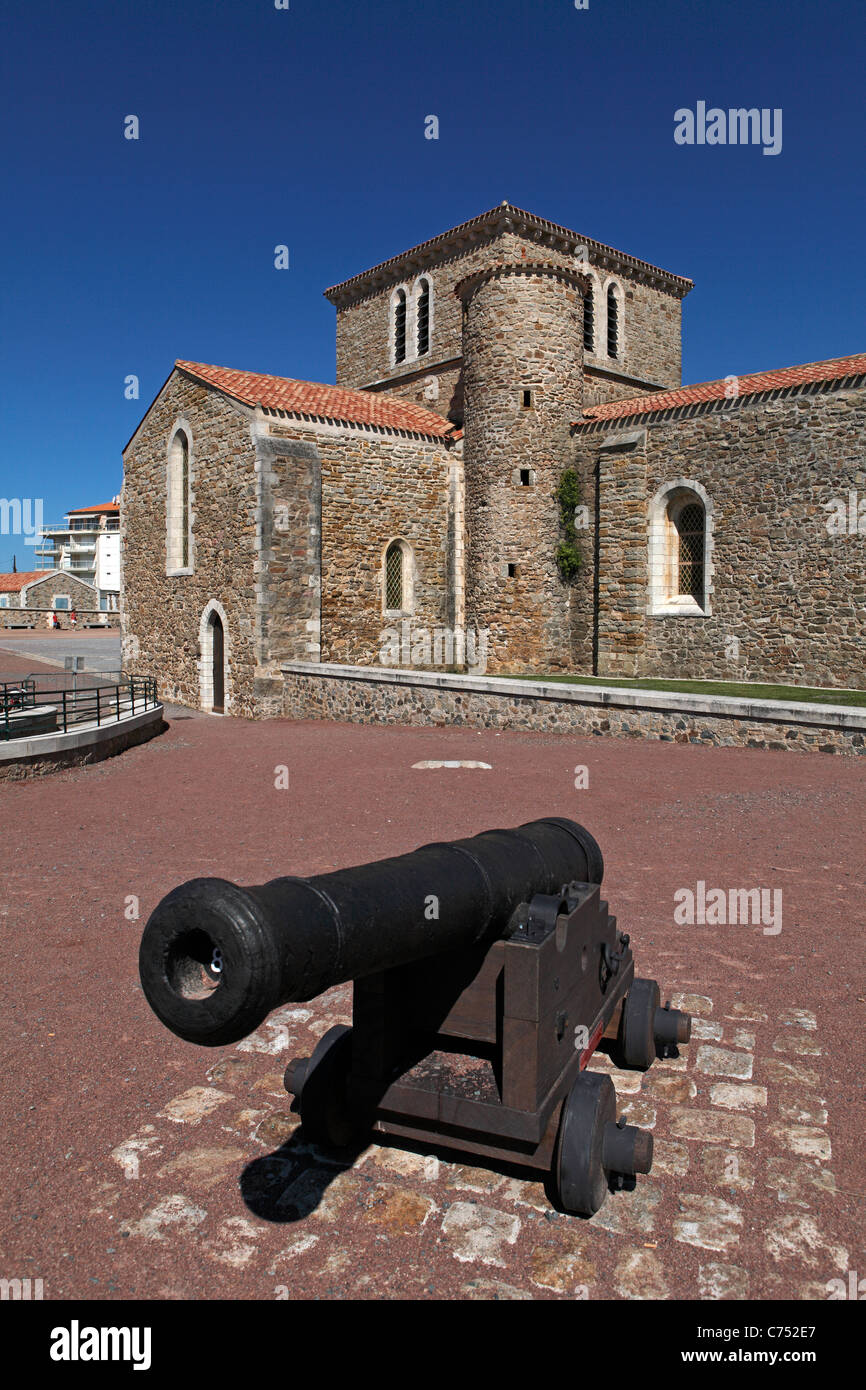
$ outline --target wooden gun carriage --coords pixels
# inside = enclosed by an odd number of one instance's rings
[[[208,1046],[236,1041],[253,1031],[275,1006],[313,998],[339,983],[354,979],[353,1027],[330,1028],[309,1059],[296,1059],[286,1071],[286,1087],[298,1100],[305,1135],[340,1148],[361,1144],[369,1137],[411,1141],[549,1173],[551,1197],[566,1211],[589,1216],[600,1207],[612,1182],[651,1170],[652,1134],[618,1120],[612,1078],[585,1066],[605,1038],[622,1066],[646,1069],[657,1054],[689,1039],[691,1018],[661,1002],[656,981],[636,978],[629,936],[619,930],[601,895],[603,861],[598,845],[586,829],[566,819],[548,818],[509,831],[495,830],[461,841],[423,847],[407,855],[305,879],[283,878],[249,889],[217,879],[196,879],[172,891],[153,912],[141,940],[140,971],[144,991],[157,1016],[180,1037]]]

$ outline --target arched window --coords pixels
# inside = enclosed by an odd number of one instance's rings
[[[583,335],[584,351],[594,353],[595,333],[595,292],[594,285],[590,283],[584,299],[584,320]]]
[[[394,300],[394,322],[393,335],[395,364],[403,362],[406,356],[407,295],[404,289],[398,288]]]
[[[703,602],[704,588],[704,550],[705,514],[701,502],[686,500],[676,511],[672,519],[678,535],[678,579],[677,590],[678,596],[691,596],[700,606]]]
[[[404,587],[403,576],[404,564],[403,549],[399,542],[394,542],[389,546],[386,554],[385,577],[385,608],[390,611],[402,611],[403,607]]]
[[[425,277],[418,281],[416,307],[416,329],[417,355],[421,356],[429,352],[430,346],[430,323],[431,289],[429,280]]]
[[[383,611],[388,614],[398,614],[405,615],[411,613],[413,604],[413,565],[411,548],[405,541],[397,539],[390,542],[384,556],[382,581],[383,585]]]
[[[167,568],[169,572],[185,571],[191,569],[190,556],[190,449],[189,438],[183,429],[177,429],[173,436],[169,448],[167,476]]]
[[[619,296],[616,286],[611,284],[607,291],[607,354],[609,358],[615,359],[619,357],[620,334],[619,313]]]
[[[702,485],[694,480],[679,479],[660,488],[649,506],[649,612],[658,616],[706,616],[710,614],[711,576],[711,555],[713,531],[713,508],[711,500]]]

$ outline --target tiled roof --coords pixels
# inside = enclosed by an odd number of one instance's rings
[[[10,573],[0,573],[0,592],[10,593],[19,592],[28,584],[54,571],[48,570],[41,571]]]
[[[866,354],[854,355],[688,386],[588,407],[577,424],[662,412],[692,404],[724,399],[730,397],[740,401],[743,397],[811,383],[837,380],[866,373]]]
[[[90,507],[84,507],[75,509],[71,509],[66,513],[71,516],[78,515],[88,515],[100,513],[119,511],[119,502],[110,502],[112,503],[100,504]]]
[[[178,360],[175,364],[177,368],[246,404],[336,423],[346,422],[443,439],[453,437],[454,426],[440,416],[413,403],[384,394],[345,389],[330,385],[272,376]]]
[[[603,257],[611,257],[637,271],[659,277],[684,296],[694,285],[689,278],[676,275],[548,220],[505,202],[481,214],[325,290],[325,297],[336,300],[341,298],[349,291],[362,287],[368,279],[386,278],[389,272],[396,270],[401,262],[437,252],[453,240],[459,240],[504,220],[517,221],[534,231],[572,242],[583,244]]]

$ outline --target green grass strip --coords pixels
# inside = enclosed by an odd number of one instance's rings
[[[506,680],[515,680],[611,687],[617,688],[714,696],[724,696],[749,700],[757,699],[789,702],[866,707],[866,690],[817,688],[766,684],[717,681],[665,680],[650,678],[631,679],[587,676],[577,674],[497,673],[494,678]]]

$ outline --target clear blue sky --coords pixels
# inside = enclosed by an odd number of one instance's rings
[[[0,497],[44,497],[46,522],[68,509],[106,500],[121,487],[121,450],[178,357],[328,382],[334,379],[334,309],[321,297],[323,288],[506,200],[696,281],[684,307],[684,381],[696,381],[861,351],[866,347],[862,292],[866,30],[862,0],[822,4],[796,0],[595,0],[579,12],[571,0],[292,0],[287,12],[268,0],[19,0],[4,7],[1,99],[3,107],[2,459]],[[674,111],[703,101],[709,106],[783,109],[783,148],[775,158],[754,147],[679,146],[673,141]],[[33,567],[32,549],[0,535],[0,569]],[[123,139],[124,116],[140,117],[140,140]],[[290,247],[290,270],[274,270],[274,246]],[[123,399],[128,374],[140,377],[140,400]],[[424,140],[424,119],[439,116],[440,140]]]

